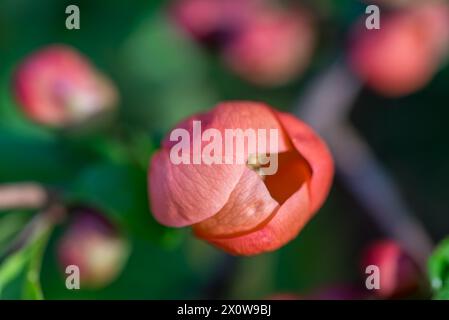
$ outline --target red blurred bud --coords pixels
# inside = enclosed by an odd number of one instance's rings
[[[80,123],[100,113],[115,107],[118,98],[116,89],[110,81],[93,67],[86,58],[72,48],[61,45],[53,45],[35,52],[29,56],[19,65],[14,78],[14,91],[18,102],[30,119],[39,123],[56,127],[62,127]]]
[[[171,8],[171,14],[176,24],[182,28],[189,36],[196,40],[207,44],[220,45],[225,42],[242,28],[245,24],[252,12],[262,0],[179,0],[174,2]]]
[[[349,61],[352,68],[368,85],[381,94],[394,97],[410,94],[424,87],[431,79],[438,68],[443,56],[447,53],[449,42],[449,7],[444,3],[428,3],[420,5],[408,7],[402,10],[391,13],[382,13],[381,20],[381,28],[377,30],[367,30],[363,23],[356,25],[351,47],[349,53]]]
[[[300,10],[290,10],[278,8],[265,8],[255,12],[245,27],[233,40],[229,42],[224,52],[224,59],[231,69],[245,79],[258,85],[273,86],[284,84],[296,77],[304,71],[310,62],[315,42],[315,36],[310,17]]]
[[[152,211],[156,219],[164,225],[178,227],[192,225],[197,236],[232,254],[251,255],[278,249],[294,238],[322,205],[326,198],[331,185],[334,170],[332,157],[326,145],[309,126],[289,114],[279,112],[264,104],[253,102],[226,102],[218,105],[209,112],[193,116],[177,125],[177,129],[187,131],[192,140],[189,145],[203,145],[202,137],[191,128],[193,120],[202,122],[205,130],[212,129],[219,133],[222,137],[226,137],[226,130],[264,130],[277,132],[279,137],[276,149],[270,150],[270,154],[277,157],[277,171],[271,175],[259,176],[257,167],[248,165],[250,158],[244,151],[235,149],[238,156],[242,156],[246,162],[216,163],[172,163],[172,148],[177,145],[170,139],[170,135],[164,140],[162,149],[153,156],[149,172],[149,188]],[[190,149],[182,153],[190,157],[196,153]],[[223,154],[216,152],[221,161]]]
[[[84,208],[73,210],[70,225],[63,235],[59,242],[58,253],[59,261],[63,271],[70,265],[74,265],[78,267],[80,271],[80,275],[81,289],[86,288],[97,288],[105,286],[115,279],[121,270],[126,260],[128,252],[127,244],[113,224],[102,215],[92,209]]]
[[[417,265],[412,259],[396,242],[388,240],[380,241],[373,244],[365,250],[362,261],[362,266],[363,276],[368,277],[365,273],[367,267],[373,265],[379,267],[380,277],[380,288],[369,291],[376,296],[386,299],[389,298],[397,298],[414,292],[418,287],[420,280],[421,274]]]

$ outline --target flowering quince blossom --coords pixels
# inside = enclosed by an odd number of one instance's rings
[[[213,128],[223,133],[226,129],[262,129],[277,129],[279,133],[277,147],[278,158],[278,167],[275,174],[260,176],[257,164],[248,165],[249,156],[245,154],[248,163],[202,163],[198,164],[184,163],[174,164],[170,158],[171,148],[176,144],[167,137],[163,142],[161,149],[152,158],[149,171],[149,192],[152,211],[155,217],[161,224],[174,227],[192,226],[196,236],[232,254],[241,255],[252,255],[278,249],[294,238],[324,202],[331,186],[334,170],[332,157],[326,145],[310,127],[290,114],[279,112],[264,104],[255,102],[227,102],[219,104],[209,112],[192,116],[179,124],[176,128],[183,128],[192,133],[193,121],[200,121],[205,129]],[[191,135],[192,144],[202,137]]]
[[[116,105],[118,96],[115,88],[110,81],[93,67],[86,58],[70,47],[62,45],[51,45],[32,54],[19,65],[14,78],[14,89],[16,98],[29,118],[38,123],[56,127],[62,127],[79,123],[101,112],[111,109]]]
[[[382,16],[380,30],[367,30],[363,24],[356,25],[349,52],[349,62],[354,72],[372,88],[384,96],[396,97],[410,94],[424,87],[431,79],[438,68],[443,58],[447,54],[449,46],[449,6],[445,3],[429,3],[414,5],[403,10]]]
[[[200,43],[204,45],[219,49],[226,66],[244,80],[259,86],[277,86],[285,84],[302,74],[310,63],[316,40],[316,34],[312,16],[304,9],[296,6],[284,7],[271,1],[259,0],[179,0],[174,2],[170,11],[174,22],[188,35]]]
[[[204,43],[225,41],[230,37],[239,32],[254,11],[261,6],[262,1],[258,0],[247,0],[243,1],[239,0],[178,0],[173,3],[170,9],[171,15],[176,24],[182,28],[186,33],[194,39]]]
[[[234,72],[251,83],[264,86],[275,86],[282,85],[292,80],[304,71],[309,64],[312,56],[315,43],[315,33],[311,18],[304,10],[296,9],[291,10],[276,8],[263,8],[256,11],[248,21],[245,28],[226,46],[223,54],[225,62]]]

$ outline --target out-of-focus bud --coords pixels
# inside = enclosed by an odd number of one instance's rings
[[[402,297],[415,292],[418,288],[421,278],[421,274],[418,267],[412,259],[395,241],[385,240],[373,244],[365,250],[362,260],[362,267],[363,277],[367,277],[366,271],[369,266],[376,266],[379,271],[379,289],[375,288],[370,290],[373,295],[385,299]]]
[[[99,114],[112,109],[116,106],[118,98],[117,92],[113,84],[90,64],[88,60],[74,49],[63,45],[51,45],[31,54],[19,65],[14,78],[14,90],[17,101],[31,120],[43,124],[55,127],[65,127],[79,124]]]
[[[100,213],[88,208],[80,208],[72,211],[72,220],[68,228],[60,240],[58,248],[58,254],[60,265],[64,271],[68,266],[73,265],[79,267],[81,288],[99,288],[105,286],[114,280],[122,269],[127,258],[128,254],[128,246],[126,242],[119,233],[116,227]]]
[[[278,8],[264,8],[254,13],[244,29],[228,44],[224,51],[224,60],[232,70],[248,81],[258,85],[273,86],[282,85],[296,77],[304,71],[310,62],[315,42],[315,35],[310,16],[300,10],[290,10]]]
[[[432,78],[448,51],[449,43],[449,7],[446,3],[432,2],[419,5],[414,5],[401,10],[389,13],[383,13],[379,30],[367,30],[363,22],[356,25],[349,52],[349,62],[354,72],[374,90],[383,95],[393,97],[408,95],[424,87]]]
[[[419,20],[426,24],[428,33],[427,34],[429,44],[433,49],[434,59],[439,62],[448,54],[449,50],[449,6],[447,2],[441,3],[431,1],[427,4],[416,8],[414,12]]]
[[[170,11],[175,23],[181,27],[186,33],[194,39],[203,43],[215,46],[219,46],[230,38],[244,26],[249,17],[262,0],[178,0],[173,3]]]

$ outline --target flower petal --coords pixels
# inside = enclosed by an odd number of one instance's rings
[[[310,167],[304,158],[295,150],[290,150],[292,151],[282,153],[278,155],[278,169],[275,174],[266,176],[264,182],[268,189],[272,197],[282,204],[297,191],[300,189],[303,184],[309,182],[311,175]]]
[[[312,212],[317,211],[321,206],[325,200],[329,192],[332,183],[334,172],[334,166],[331,154],[327,146],[315,132],[307,125],[293,116],[286,113],[276,112],[279,119],[290,138],[293,145],[306,160],[310,166],[312,172],[312,176],[310,180],[311,208]]]
[[[118,98],[116,90],[110,81],[104,76],[82,55],[74,49],[64,45],[51,45],[40,50],[27,57],[17,70],[14,77],[14,88],[16,97],[26,113],[32,119],[40,123],[56,126],[71,124],[84,120],[101,111],[114,107]]]
[[[230,164],[223,164],[230,155],[222,154],[222,164],[173,164],[169,159],[170,149],[177,143],[166,138],[163,143],[163,149],[152,158],[149,176],[149,184],[152,209],[156,219],[163,224],[170,226],[183,226],[197,223],[209,218],[220,211],[225,205],[238,182],[247,168],[245,163],[234,161]],[[263,151],[272,152],[288,151],[293,148],[281,125],[269,107],[261,103],[247,102],[228,102],[219,104],[210,112],[193,116],[179,124],[177,128],[186,129],[189,134],[190,146],[201,145],[201,149],[209,143],[202,141],[202,134],[208,129],[217,129],[225,138],[227,129],[253,130],[262,129],[276,129],[278,134],[278,140],[276,145],[270,145],[269,132],[267,132],[267,148]],[[243,151],[243,156],[246,162],[248,155],[248,144],[244,143],[244,149],[238,151],[235,135],[233,139],[233,159]],[[201,121],[201,134],[195,134],[193,120]],[[222,138],[223,150],[229,142]],[[190,150],[190,155],[195,155],[195,150]]]
[[[244,131],[250,129],[257,134],[258,129],[264,129],[267,136],[266,140],[267,144],[266,150],[261,150],[261,152],[266,151],[270,153],[278,153],[287,151],[292,149],[289,139],[280,123],[270,107],[262,103],[245,101],[232,101],[218,104],[210,112],[195,115],[179,123],[176,127],[185,129],[189,132],[191,139],[191,145],[193,145],[194,139],[197,139],[202,146],[208,144],[208,141],[201,141],[201,135],[195,136],[193,126],[193,121],[200,121],[202,134],[209,129],[217,129],[222,134],[223,150],[224,153],[226,130],[240,130]],[[270,145],[270,129],[277,130],[278,136],[277,145]],[[163,142],[164,148],[171,148],[176,142],[170,141],[168,135]],[[236,140],[234,134],[234,139],[228,142],[232,143],[236,152]],[[244,150],[246,157],[248,153],[247,143]]]
[[[215,237],[234,236],[238,234],[245,233],[256,228],[272,215],[279,206],[276,200],[272,198],[261,178],[257,173],[247,168],[228,200],[226,204],[217,214],[212,217],[193,226],[196,235],[202,238]]]
[[[254,232],[240,236],[228,238],[208,238],[206,240],[218,247],[232,254],[241,255],[253,255],[278,249],[297,236],[302,227],[308,222],[312,214],[309,208],[309,192],[305,183],[303,186],[280,207],[278,211],[274,214],[272,219],[268,221],[266,225]]]
[[[161,150],[153,156],[149,172],[149,184],[151,205],[152,211],[156,219],[161,223],[165,225],[179,227],[193,224],[206,219],[217,213],[226,203],[228,199],[241,177],[245,169],[245,165],[223,164],[181,164],[175,165],[171,161],[167,150]]]

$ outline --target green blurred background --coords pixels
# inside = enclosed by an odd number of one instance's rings
[[[217,298],[262,298],[278,293],[287,292],[306,294],[322,287],[339,284],[360,282],[359,260],[362,249],[370,240],[384,236],[336,180],[327,203],[296,239],[276,252],[248,258],[232,258],[193,237],[188,229],[174,230],[160,226],[152,218],[148,208],[146,189],[146,166],[149,158],[168,129],[186,116],[211,107],[221,100],[239,99],[264,101],[283,110],[291,110],[310,79],[333,61],[343,51],[347,27],[364,12],[365,5],[355,0],[319,0],[306,3],[322,16],[319,46],[305,75],[286,86],[270,89],[252,86],[228,71],[216,56],[181,35],[165,14],[166,1],[156,0],[110,1],[0,0],[0,183],[33,180],[63,190],[67,201],[80,201],[101,207],[121,226],[131,245],[130,258],[118,279],[102,290],[66,290],[65,277],[57,265],[55,246],[65,226],[57,226],[44,253],[41,274],[42,290],[46,299],[111,298],[116,299]],[[351,115],[352,121],[396,180],[404,196],[436,242],[449,231],[449,153],[448,98],[449,69],[445,66],[424,90],[405,98],[384,99],[365,88],[359,97]],[[11,93],[11,76],[16,65],[28,54],[41,47],[55,43],[65,43],[73,46],[83,53],[118,85],[121,99],[117,125],[88,137],[66,136],[29,122],[16,106]],[[5,244],[34,212],[0,212],[0,245]],[[21,271],[3,289],[2,298],[21,298],[25,272]],[[81,30],[65,29],[65,7],[77,3],[81,12]],[[137,161],[128,160],[129,151]]]

